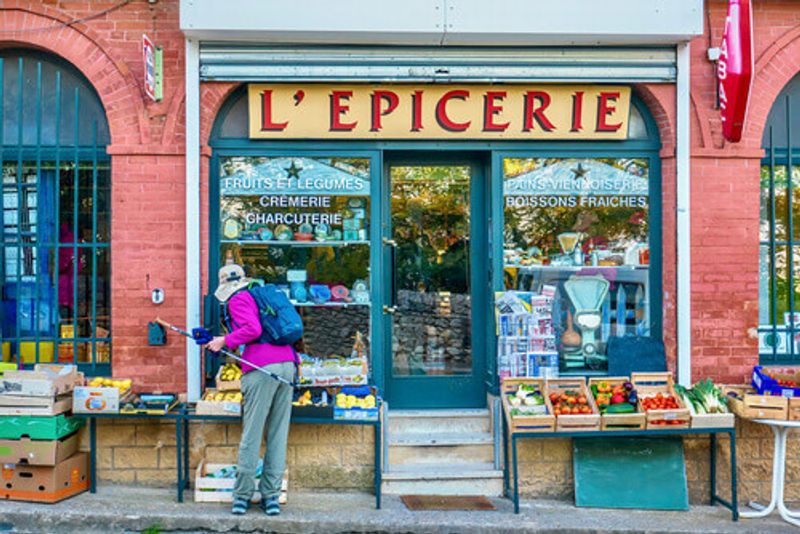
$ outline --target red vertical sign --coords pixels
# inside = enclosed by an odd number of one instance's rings
[[[717,73],[719,88],[720,111],[724,138],[732,142],[740,141],[742,134],[748,106],[754,68],[753,49],[753,36],[751,0],[729,0],[728,11],[718,65]]]
[[[155,50],[155,46],[148,36],[143,34],[143,45],[144,81],[144,91],[147,96],[154,101],[157,101],[156,94]]]

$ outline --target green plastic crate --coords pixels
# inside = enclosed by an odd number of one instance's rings
[[[85,419],[77,417],[67,417],[63,415],[42,417],[30,416],[0,416],[0,439],[19,439],[26,436],[31,439],[50,440],[56,440],[72,433],[83,426]]]

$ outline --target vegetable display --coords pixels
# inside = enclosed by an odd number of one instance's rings
[[[612,385],[605,381],[591,385],[591,390],[601,414],[610,413],[635,413],[638,397],[638,395],[633,385],[630,381],[626,381],[620,384]]]
[[[558,393],[554,392],[550,394],[549,398],[553,406],[554,415],[571,415],[592,414],[592,410],[585,395],[579,391],[567,390],[562,393]]]
[[[697,414],[729,413],[726,397],[718,387],[714,385],[710,378],[705,380],[695,383],[693,387],[688,389],[679,385],[675,385],[675,390],[683,399],[686,404],[692,406]]]
[[[538,415],[547,413],[544,398],[540,390],[534,386],[526,384],[520,384],[516,392],[508,395],[508,400],[511,407],[511,416],[528,415]]]
[[[675,397],[671,395],[666,395],[659,393],[653,396],[641,399],[643,408],[647,411],[652,410],[660,410],[681,409]]]

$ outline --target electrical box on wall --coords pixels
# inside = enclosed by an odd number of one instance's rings
[[[152,346],[160,346],[166,344],[166,331],[162,326],[155,322],[148,322],[148,344]]]

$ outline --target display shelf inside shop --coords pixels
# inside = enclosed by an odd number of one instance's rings
[[[311,240],[307,241],[289,240],[227,240],[223,239],[220,243],[225,244],[248,245],[279,246],[312,247],[342,247],[360,245],[369,245],[371,241],[365,240],[359,240],[347,241],[341,240],[321,241]]]
[[[505,264],[504,268],[509,269],[514,268],[523,271],[548,271],[575,272],[588,269],[597,270],[619,270],[644,271],[648,269],[650,265],[558,265],[550,264],[546,265],[540,264],[525,265]]]
[[[299,307],[329,308],[338,308],[361,307],[365,306],[367,307],[371,306],[371,302],[352,302],[330,301],[322,303],[306,302],[299,302],[291,300],[292,305]]]

